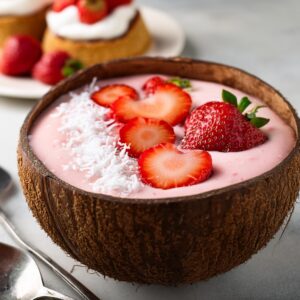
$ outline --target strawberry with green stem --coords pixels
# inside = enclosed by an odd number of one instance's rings
[[[40,60],[34,67],[33,72],[33,77],[38,80],[46,84],[52,85],[56,84],[63,79],[72,75],[82,68],[83,66],[80,61],[73,59],[67,52],[61,51],[53,51],[55,52],[45,53]]]
[[[251,103],[248,97],[243,97],[239,103],[237,97],[228,91],[224,90],[222,92],[223,102],[212,101],[204,104],[195,109],[189,116],[186,121],[185,128],[185,135],[180,146],[184,149],[199,149],[209,151],[234,152],[246,150],[262,144],[267,140],[266,134],[259,129],[268,123],[269,119],[258,117],[257,113],[261,106],[256,107],[250,113],[244,113]]]
[[[222,98],[224,102],[229,103],[233,105],[238,108],[239,112],[243,114],[247,108],[251,105],[251,102],[247,96],[243,97],[239,103],[237,97],[233,94],[226,90],[222,90]],[[266,107],[263,105],[259,105],[261,106],[257,106],[251,111],[245,115],[246,117],[250,122],[252,124],[257,128],[260,128],[266,125],[269,121],[269,119],[263,118],[256,115],[259,109]]]

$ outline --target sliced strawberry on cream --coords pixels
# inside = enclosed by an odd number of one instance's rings
[[[164,86],[159,86],[154,94],[140,101],[136,101],[132,99],[123,97],[113,103],[111,107],[119,121],[123,122],[127,122],[132,119],[137,117],[152,118],[163,120],[173,126],[180,123],[185,119],[189,112],[192,104],[192,101],[190,95],[178,87],[172,84],[165,84]]]
[[[129,145],[130,147],[128,150],[129,155],[134,157],[138,157],[146,150],[159,144],[164,143],[174,143],[176,138],[173,128],[167,122],[160,120],[155,119],[139,118],[135,118],[123,126],[120,131],[120,142]]]
[[[112,84],[114,85],[109,85],[102,88],[98,91],[94,92],[91,96],[91,99],[98,104],[105,107],[109,107],[117,100],[122,97],[131,99],[132,100],[136,100],[138,99],[138,95],[136,91],[131,87],[127,85],[123,84]]]
[[[138,162],[139,164],[140,174],[143,182],[156,188],[167,189],[193,185],[204,181],[208,179],[212,172],[212,159],[209,153],[205,151],[196,150],[192,151],[184,152],[179,151],[175,145],[169,143],[165,144],[161,144],[145,151],[140,157]]]

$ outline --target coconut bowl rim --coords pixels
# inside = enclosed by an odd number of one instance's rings
[[[158,57],[140,57],[136,58],[120,59],[95,65],[78,72],[78,73],[62,81],[58,84],[50,89],[32,108],[25,119],[21,128],[20,132],[19,149],[25,152],[28,158],[32,162],[34,168],[44,177],[50,178],[63,187],[70,190],[74,193],[93,199],[121,204],[156,205],[176,203],[186,203],[199,201],[230,192],[236,192],[244,189],[248,189],[260,181],[268,179],[275,171],[280,171],[290,164],[300,150],[300,140],[299,136],[300,128],[300,120],[295,109],[283,95],[275,88],[258,77],[250,73],[239,68],[224,64],[210,61],[179,57],[168,58]],[[138,61],[149,62],[160,62],[181,63],[186,64],[191,63],[211,65],[240,72],[260,82],[277,94],[286,105],[291,112],[296,124],[296,131],[288,124],[293,131],[296,137],[296,142],[294,147],[290,153],[278,164],[268,171],[244,181],[221,188],[215,189],[205,192],[190,195],[174,197],[152,198],[140,198],[120,197],[86,191],[70,184],[59,178],[48,169],[37,156],[30,145],[29,140],[30,131],[35,121],[43,111],[44,111],[60,96],[67,93],[61,93],[38,112],[36,112],[40,105],[55,93],[56,90],[66,85],[75,79],[79,79],[84,78],[85,74],[94,70],[105,68],[115,64],[121,63],[140,62]],[[29,123],[32,117],[33,121],[30,126]],[[146,74],[146,72],[142,72],[138,74]],[[164,73],[157,72],[159,75]]]

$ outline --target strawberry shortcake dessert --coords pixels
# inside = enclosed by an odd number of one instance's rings
[[[62,50],[67,52],[73,57],[80,60],[86,66],[114,59],[129,57],[140,55],[145,53],[151,44],[151,38],[140,12],[132,0],[56,0],[53,5],[52,10],[47,13],[47,24],[48,28],[45,35],[43,45],[46,52],[50,52],[56,50]]]

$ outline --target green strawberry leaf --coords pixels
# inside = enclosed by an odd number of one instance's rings
[[[177,78],[173,78],[167,81],[183,89],[187,89],[192,87],[191,84],[191,82],[187,79]]]
[[[238,105],[238,110],[242,113],[246,110],[251,103],[251,102],[248,97],[243,97]]]
[[[83,68],[83,64],[79,61],[74,59],[69,59],[65,64],[62,70],[63,75],[64,77],[68,77],[74,74],[78,71]]]
[[[226,90],[222,90],[222,98],[224,102],[229,103],[235,106],[236,107],[238,107],[238,101],[236,96],[230,92]]]
[[[264,126],[269,123],[270,120],[266,118],[259,117],[255,117],[251,119],[250,122],[253,125],[257,128],[260,128]]]
[[[259,106],[257,106],[250,111],[250,112],[246,114],[247,119],[250,120],[256,117],[256,115],[259,109],[266,107],[267,106],[261,105]]]
[[[251,105],[251,102],[247,96],[244,96],[238,103],[238,100],[236,96],[230,92],[226,90],[222,90],[222,98],[224,102],[229,103],[233,105],[238,109],[240,113],[244,115],[248,121],[250,121],[251,124],[257,128],[260,128],[266,125],[270,120],[266,118],[258,117],[256,115],[259,110],[260,109],[265,107],[267,106],[261,105],[257,106],[249,112],[244,114],[243,114],[245,110]]]
[[[267,106],[261,105],[260,106],[256,106],[253,110],[246,114],[246,118],[250,121],[251,124],[258,128],[260,128],[266,125],[270,120],[266,118],[258,117],[256,115],[259,110],[259,109],[264,108]]]
[[[64,67],[62,73],[63,71],[63,76],[66,77],[68,77],[74,74],[74,72],[72,68],[70,67]]]

